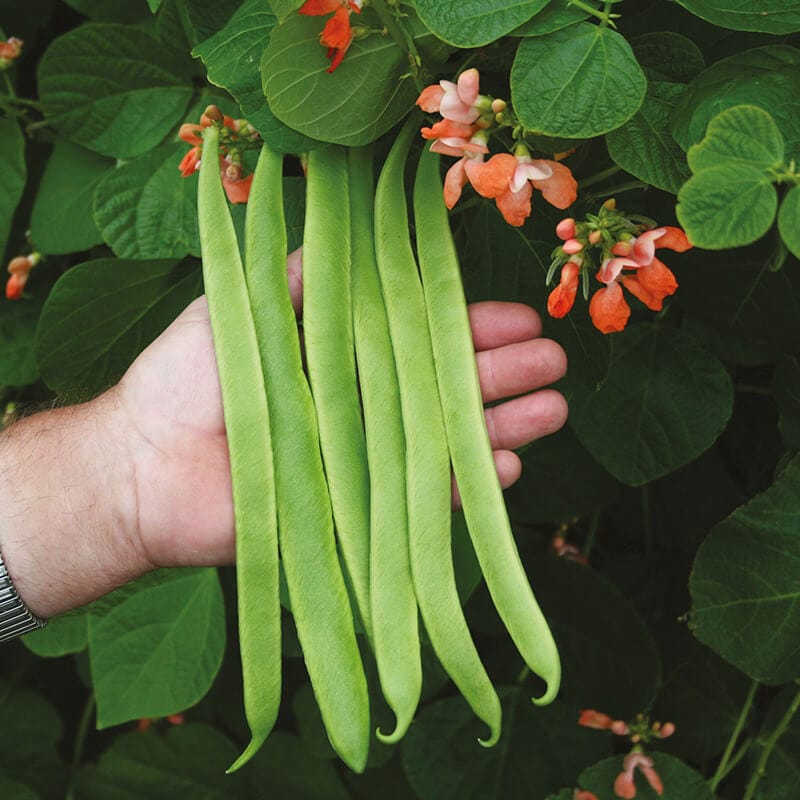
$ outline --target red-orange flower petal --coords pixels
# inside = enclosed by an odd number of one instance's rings
[[[439,139],[452,137],[456,137],[468,140],[474,135],[474,126],[469,124],[446,119],[442,119],[436,123],[431,127],[425,127],[421,128],[421,135],[426,139]]]
[[[179,133],[179,138],[185,142],[192,145],[198,145],[202,143],[202,136],[203,126],[198,124],[186,123],[181,126]]]
[[[620,278],[625,288],[635,296],[649,308],[654,311],[661,311],[664,298],[673,294],[678,289],[678,283],[670,269],[658,259],[654,258],[650,264],[640,268],[633,275],[625,275]]]
[[[196,145],[189,150],[184,156],[179,165],[179,169],[183,177],[187,177],[191,175],[197,170],[201,155],[201,149],[199,145]]]
[[[666,248],[678,252],[684,252],[693,246],[682,229],[672,226],[664,226],[665,233],[657,239],[655,245],[657,249],[662,248]]]
[[[476,159],[469,159],[465,166],[468,179],[477,192],[485,197],[496,198],[509,190],[510,181],[515,171],[517,162],[514,156],[506,153],[494,155],[486,162]]]
[[[585,709],[580,712],[578,724],[585,727],[602,730],[609,729],[615,720],[607,714],[591,709]],[[564,282],[564,273],[562,269],[561,281]],[[577,289],[577,270],[575,276],[575,284]],[[565,268],[570,264],[576,267],[573,262],[568,262]]]
[[[342,0],[306,0],[298,10],[299,14],[314,16],[319,16],[335,12],[338,8],[342,8]]]
[[[439,111],[441,101],[445,94],[445,90],[438,84],[436,84],[425,87],[417,99],[415,104],[428,113],[434,113]]]
[[[575,262],[569,261],[562,268],[559,285],[555,287],[548,297],[547,307],[550,315],[555,318],[563,318],[573,307],[579,283],[579,268]],[[583,710],[579,718],[579,724],[589,727],[602,729],[610,727],[613,720],[607,715],[591,710]]]
[[[463,187],[467,181],[467,177],[465,171],[465,164],[466,158],[462,158],[451,166],[446,174],[443,190],[445,203],[448,209],[452,209],[460,198]]]
[[[223,187],[227,196],[229,201],[233,204],[246,203],[249,197],[253,176],[252,174],[244,178],[236,180],[232,180],[226,177],[223,178]]]
[[[350,11],[340,4],[333,16],[327,21],[320,36],[320,42],[327,47],[346,51],[352,41],[353,35],[350,25]]]
[[[538,180],[532,180],[533,186],[541,192],[545,200],[550,204],[560,209],[565,209],[574,203],[577,197],[577,182],[569,168],[560,162],[548,160],[541,161],[552,169],[552,174],[549,178]]]
[[[507,223],[514,226],[522,226],[531,213],[531,204],[532,188],[529,182],[526,182],[520,190],[516,192],[511,191],[511,189],[496,197],[496,202],[497,206]]]
[[[631,313],[630,308],[625,300],[621,287],[617,282],[613,282],[598,290],[593,296],[589,305],[589,313],[595,327],[603,333],[612,333],[624,330]]]
[[[15,273],[10,276],[6,285],[6,298],[10,300],[17,300],[21,298],[25,284],[27,283],[28,273]]]

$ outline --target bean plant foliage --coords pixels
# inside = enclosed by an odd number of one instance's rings
[[[453,549],[461,600],[504,710],[503,736],[493,749],[476,744],[486,732],[445,675],[423,638],[424,699],[407,734],[398,744],[373,743],[365,773],[356,776],[335,757],[314,702],[287,601],[283,610],[284,692],[277,728],[248,766],[229,776],[224,772],[249,739],[243,713],[233,568],[158,571],[62,618],[0,653],[0,796],[10,798],[187,798],[609,800],[626,798],[779,800],[796,794],[800,743],[800,472],[800,1],[790,0],[376,0],[304,3],[296,0],[0,0],[0,244],[11,273],[0,311],[0,393],[4,409],[86,400],[116,382],[136,357],[203,289],[197,221],[197,175],[184,126],[215,104],[231,120],[247,120],[247,139],[286,154],[283,179],[290,251],[302,243],[306,154],[324,145],[374,145],[379,163],[411,113],[444,154],[452,227],[469,301],[494,299],[531,304],[568,355],[569,373],[559,385],[571,408],[566,428],[521,450],[524,474],[505,496],[520,554],[560,651],[564,675],[559,696],[546,708],[530,704],[542,687],[524,666],[494,612],[456,513]],[[226,187],[240,235],[257,145],[228,156]],[[481,177],[501,154],[524,179],[490,191]],[[368,648],[362,641],[375,719],[391,729]],[[464,75],[479,76],[481,93],[463,101]],[[466,121],[453,118],[452,104],[478,112]],[[335,17],[347,41],[325,39]],[[548,180],[575,190],[554,199]],[[411,158],[430,143],[418,136]]]

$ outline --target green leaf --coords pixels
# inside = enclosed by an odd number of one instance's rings
[[[85,16],[97,21],[127,23],[143,20],[147,18],[147,5],[141,0],[133,0],[133,2],[121,3],[117,0],[64,0],[67,4]]]
[[[708,126],[704,139],[690,148],[687,155],[689,165],[694,173],[723,165],[759,167],[763,170],[778,169],[784,162],[784,140],[771,115],[758,106],[750,105],[738,105],[727,109],[713,118]]]
[[[249,766],[247,772],[254,797],[258,797],[265,787],[269,787],[270,796],[277,798],[296,798],[300,800],[348,800],[351,796],[344,786],[333,763],[310,756],[298,737],[282,731],[274,731]]]
[[[162,717],[179,712],[195,704],[206,694],[220,666],[225,644],[225,632],[223,600],[215,569],[176,571],[171,580],[160,585],[142,589],[101,617],[91,616],[89,624],[90,661],[97,702],[97,721],[99,729],[144,717]]]
[[[684,150],[701,140],[711,119],[729,107],[744,104],[758,105],[771,114],[784,138],[787,159],[800,157],[800,50],[786,45],[772,45],[738,53],[715,63],[689,83],[689,89],[676,108],[672,125],[672,133]]]
[[[66,272],[55,285],[44,307],[37,331],[35,349],[41,375],[47,384],[58,393],[76,389],[82,392],[97,392],[118,380],[136,356],[167,327],[186,305],[200,293],[200,271],[193,263],[170,261],[140,261],[101,259],[80,264]]]
[[[91,23],[72,30],[55,40],[42,57],[38,72],[40,96],[48,122],[69,139],[101,154],[121,158],[129,158],[146,152],[160,143],[169,132],[181,122],[192,95],[191,66],[178,51],[168,50],[154,38],[143,31],[124,25]]]
[[[118,257],[136,259],[182,258],[188,254],[199,255],[199,243],[197,223],[196,181],[183,179],[177,168],[186,151],[186,145],[168,142],[153,151],[121,165],[106,174],[97,186],[94,196],[94,215],[104,239]]]
[[[569,4],[569,0],[550,0],[547,5],[527,22],[509,33],[513,36],[538,36],[545,35],[585,20],[589,17],[589,13],[575,6]],[[598,3],[591,0],[588,4],[595,8],[599,7]]]
[[[765,766],[765,771],[759,782],[755,795],[756,800],[793,800],[800,777],[800,718],[795,716],[788,728],[784,731],[772,749]],[[759,758],[769,735],[786,711],[789,703],[793,698],[795,688],[790,686],[783,689],[771,702],[761,732],[748,756],[751,769],[755,769]]]
[[[78,775],[77,796],[82,800],[132,800],[137,797],[152,800],[176,800],[181,797],[196,800],[228,800],[246,797],[246,776],[244,772],[226,775],[225,771],[239,751],[225,735],[208,725],[189,723],[172,727],[163,735],[151,729],[143,733],[137,731],[120,734],[102,755],[97,766],[84,767]]]
[[[36,248],[46,254],[61,254],[85,250],[103,241],[94,219],[92,206],[94,191],[98,184],[113,168],[113,162],[90,151],[64,140],[58,140],[48,161],[37,192],[31,216],[31,235]]]
[[[154,14],[158,11],[162,3],[162,0],[147,0],[150,11]]]
[[[698,346],[691,336],[677,329],[640,324],[614,336],[614,356],[604,377],[591,389],[574,394],[571,399],[570,422],[582,444],[617,479],[634,486],[641,485],[672,471],[696,458],[716,440],[730,417],[733,397],[730,378],[721,363]]]
[[[782,438],[787,448],[794,450],[800,450],[800,365],[796,358],[786,356],[778,362],[773,373],[772,386],[773,393],[780,412],[779,427]]]
[[[449,698],[432,703],[420,712],[401,745],[401,756],[406,777],[420,800],[525,800],[543,796],[575,781],[578,772],[583,765],[608,753],[610,745],[609,739],[577,725],[578,708],[558,701],[545,708],[534,708],[526,688],[500,689],[504,715],[502,735],[497,745],[491,749],[481,748],[476,739],[486,733],[461,697]]]
[[[796,0],[738,0],[677,0],[681,5],[699,17],[715,25],[736,30],[765,32],[775,34],[785,34],[800,30],[800,2]]]
[[[615,129],[632,117],[641,105],[646,91],[646,79],[627,41],[617,32],[588,23],[580,23],[547,35],[523,40],[519,46],[510,75],[512,102],[521,122],[526,128],[549,136],[579,138],[589,138]]]
[[[176,0],[180,5],[180,14],[186,34],[192,47],[195,46],[212,36],[222,29],[241,4],[242,0]]]
[[[41,302],[31,301],[26,297],[21,300],[10,302],[6,300],[0,301],[0,386],[24,386],[37,380],[39,374],[34,354],[34,343],[36,327],[41,308]]]
[[[268,0],[269,5],[279,22],[283,22],[290,14],[300,8],[305,0]]]
[[[262,57],[276,22],[275,16],[270,13],[263,0],[246,0],[222,29],[193,49],[193,55],[202,59],[207,68],[209,81],[226,89],[237,101],[245,118],[258,130],[270,146],[282,152],[304,152],[316,146],[316,142],[283,125],[270,110],[263,92],[260,66]]]
[[[543,9],[549,0],[496,0],[488,5],[482,0],[416,0],[416,8],[422,21],[440,39],[460,48],[479,47],[494,41],[528,20]]]
[[[788,248],[795,257],[800,258],[800,185],[795,185],[786,195],[781,204],[778,214],[778,229],[782,239]]]
[[[0,777],[0,796],[9,800],[39,800],[40,796],[27,786],[21,783]]]
[[[41,657],[58,657],[83,651],[88,646],[88,619],[87,612],[83,609],[63,614],[51,619],[46,627],[25,636],[22,641],[32,652]]]
[[[332,73],[328,73],[329,62],[319,41],[322,19],[295,14],[274,29],[262,63],[263,88],[272,111],[281,122],[309,137],[327,142],[355,146],[373,141],[404,117],[413,106],[419,92],[410,77],[402,77],[408,70],[407,59],[391,38],[373,34],[353,42],[340,66]],[[417,47],[424,51],[435,46],[435,39],[417,23],[414,27]],[[362,15],[362,25],[379,24],[366,10]]]
[[[567,559],[552,556],[533,560],[528,567],[531,583],[553,633],[562,659],[563,673],[562,690],[564,699],[581,707],[600,709],[616,718],[628,719],[649,706],[659,685],[661,669],[658,652],[649,631],[634,607],[607,578],[587,566]]]
[[[636,770],[635,774],[636,800],[704,800],[714,800],[714,796],[703,776],[676,758],[660,753],[648,753],[653,759],[655,769],[663,783],[663,794],[657,794],[649,785],[640,771]],[[613,785],[616,777],[622,770],[622,756],[607,759],[584,770],[580,775],[579,782],[583,789],[594,792],[599,800],[618,800],[618,795],[614,792]]]
[[[671,83],[650,82],[643,105],[627,123],[608,134],[606,138],[609,155],[622,168],[636,177],[656,187],[675,194],[690,176],[684,153],[669,133],[669,122],[676,103],[686,89],[682,85]]]
[[[701,50],[691,39],[672,31],[653,31],[630,40],[631,47],[640,65],[645,69],[652,80],[684,83],[692,79],[705,68],[705,61]]]
[[[720,249],[738,247],[757,241],[769,230],[773,223],[778,204],[777,192],[772,183],[772,177],[761,168],[745,165],[736,166],[729,163],[706,169],[693,176],[679,191],[676,213],[679,222],[694,245],[707,249]]]
[[[752,678],[771,684],[778,684],[800,677],[800,651],[796,645],[800,634],[800,472],[800,457],[795,457],[768,490],[737,510],[711,531],[697,553],[689,586],[692,596],[691,626],[696,637]]]
[[[14,213],[22,195],[26,180],[25,141],[18,122],[12,117],[0,118],[0,184],[4,187],[0,197],[0,259],[5,251],[13,221]]]

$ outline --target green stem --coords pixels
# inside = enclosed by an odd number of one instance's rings
[[[638,189],[645,189],[649,188],[649,184],[637,180],[620,183],[599,192],[592,193],[592,197],[598,199],[613,196],[628,191]]]
[[[583,555],[588,559],[595,542],[600,520],[600,512],[596,511],[592,516],[585,540],[582,549]]]
[[[75,745],[71,766],[70,777],[65,800],[74,800],[74,781],[78,768],[80,765],[84,747],[88,732],[91,719],[95,709],[95,694],[91,692],[88,698],[76,732]]]
[[[389,34],[395,42],[406,55],[409,63],[412,77],[420,93],[424,88],[424,83],[422,79],[422,61],[413,39],[408,33],[398,22],[396,17],[387,7],[385,0],[371,0],[371,4]]]
[[[617,165],[612,165],[612,166],[598,172],[579,181],[579,190],[582,191],[591,186],[601,182],[610,177],[620,172],[622,168]]]
[[[14,99],[16,98],[16,93],[8,72],[4,70],[3,75],[9,98]]]
[[[714,774],[710,781],[710,788],[713,793],[721,781],[729,771],[728,764],[730,760],[738,739],[745,725],[756,694],[760,684],[758,681],[754,680],[751,685],[725,750]]]
[[[754,771],[748,783],[742,800],[752,800],[757,786],[765,772],[767,762],[776,744],[789,725],[794,715],[800,707],[800,688],[798,688],[794,698],[778,724],[765,742]]]
[[[612,19],[620,15],[611,14],[610,10],[613,3],[607,0],[604,4],[604,9],[600,11],[582,0],[568,0],[568,5],[579,8],[588,14],[600,20],[601,27],[611,26],[613,28],[617,28]]]
[[[521,671],[518,676],[516,682],[517,685],[522,685],[531,673],[531,669],[526,664]]]

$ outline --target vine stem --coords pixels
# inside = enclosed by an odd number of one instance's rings
[[[621,167],[615,164],[607,168],[585,178],[579,182],[579,188],[582,191],[591,186],[597,184],[621,171]]]
[[[74,781],[77,770],[80,765],[82,755],[89,728],[90,722],[95,709],[95,697],[94,692],[90,692],[81,717],[76,734],[75,747],[73,753],[69,782],[65,800],[74,800]]]
[[[800,681],[796,681],[798,689],[791,703],[778,724],[765,742],[754,771],[748,783],[742,800],[752,800],[757,786],[765,772],[767,762],[776,744],[789,725],[792,719],[800,706]]]
[[[387,7],[385,0],[371,0],[371,4],[389,34],[395,42],[407,56],[411,71],[411,75],[420,93],[425,88],[420,75],[422,61],[413,39],[404,28],[400,25],[395,17]]]
[[[734,749],[744,727],[758,689],[760,685],[759,681],[753,680],[725,750],[714,774],[710,781],[710,788],[712,792],[715,792],[718,785],[728,772],[727,767]]]

